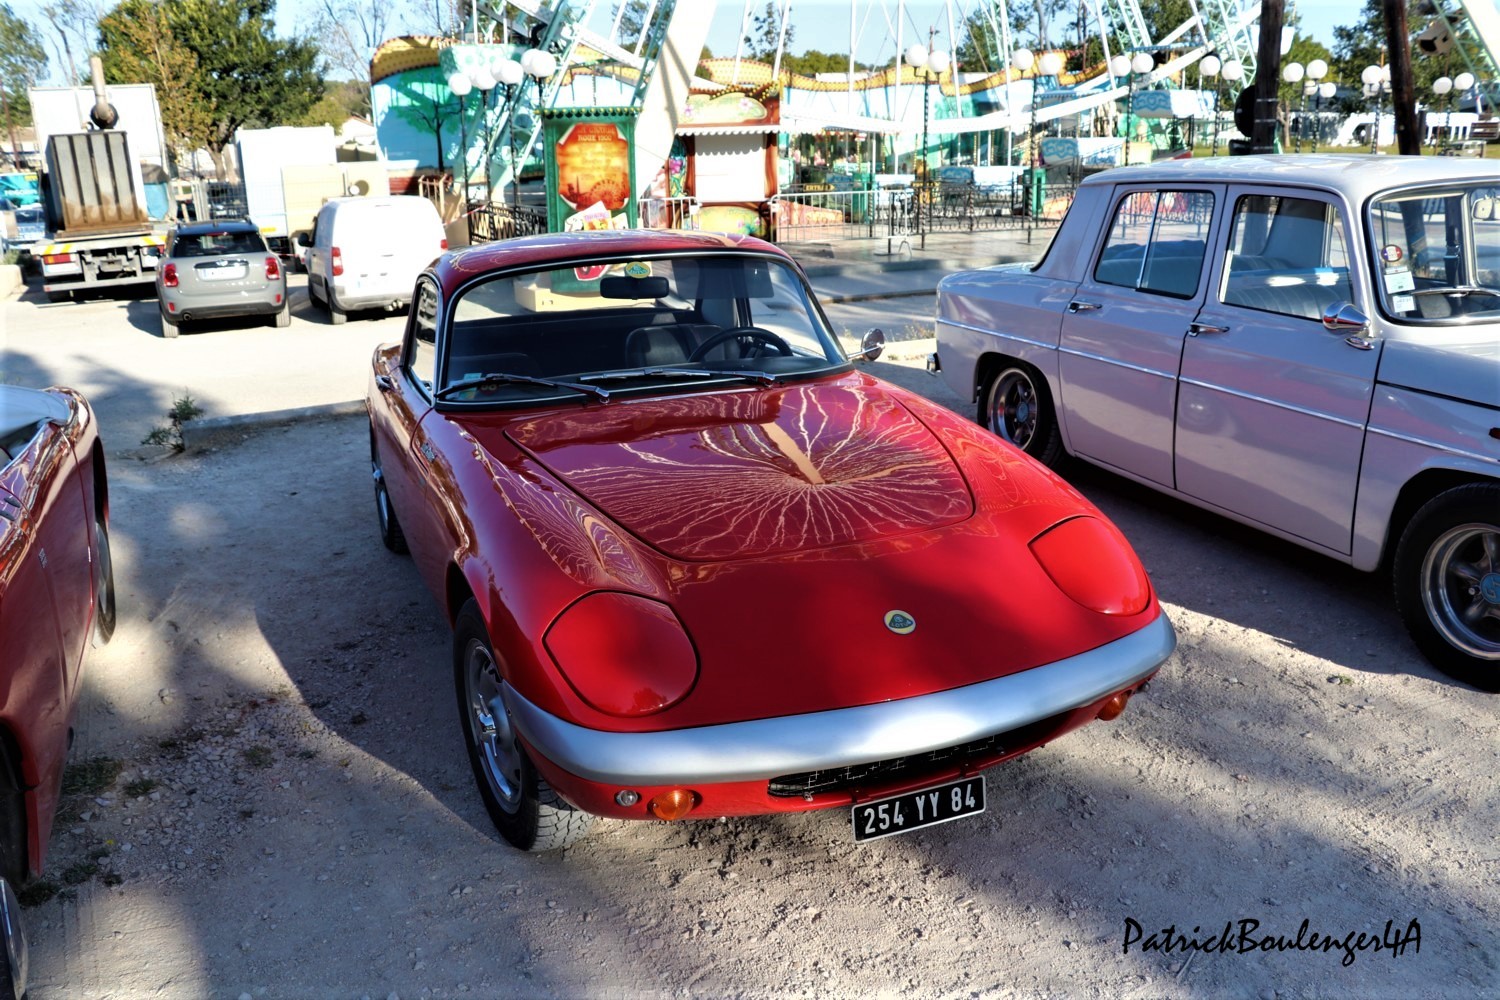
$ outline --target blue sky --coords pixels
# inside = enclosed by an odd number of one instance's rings
[[[960,25],[965,15],[977,9],[979,0],[913,0],[900,8],[895,0],[858,0],[856,20],[857,52],[861,61],[885,63],[893,59],[896,50],[894,25],[901,10],[904,47],[926,37],[930,26],[939,28],[936,45],[949,49],[947,27],[950,8],[955,26]],[[793,52],[816,48],[826,51],[847,51],[850,34],[851,0],[792,0],[791,23],[794,29]],[[1332,47],[1334,25],[1355,22],[1363,0],[1288,0],[1302,17],[1301,32]],[[718,0],[707,44],[716,55],[733,56],[741,19],[742,0]],[[278,24],[286,34],[295,32],[310,23],[316,0],[278,0]],[[40,10],[46,0],[9,0],[15,13],[41,26]],[[600,2],[600,17],[607,18],[608,2]],[[764,0],[753,0],[756,10],[764,7]],[[679,0],[679,3],[702,3],[710,0]],[[409,9],[410,3],[398,3],[402,10]]]

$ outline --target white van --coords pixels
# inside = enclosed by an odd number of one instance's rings
[[[448,247],[445,232],[436,208],[427,199],[416,196],[335,198],[324,204],[316,217],[310,245],[299,244],[308,274],[309,295],[328,309],[333,325],[345,323],[349,311],[374,308],[395,309],[409,305],[417,275]]]

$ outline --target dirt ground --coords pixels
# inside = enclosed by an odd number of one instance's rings
[[[156,463],[115,461],[111,487],[120,626],[112,644],[92,656],[74,761],[100,759],[95,786],[72,796],[53,836],[48,876],[59,894],[28,910],[34,997],[840,996],[1354,997],[1500,996],[1500,735],[1494,698],[1448,682],[1422,662],[1395,619],[1384,578],[1363,575],[1078,465],[1070,475],[1135,543],[1180,634],[1179,652],[1118,721],[1094,725],[987,775],[988,811],[976,818],[856,847],[847,811],[674,824],[600,822],[591,837],[559,856],[521,856],[498,840],[471,785],[455,707],[446,624],[408,561],[380,547],[362,418],[261,431],[217,450]],[[1270,934],[1294,941],[1304,920],[1309,934],[1338,938],[1335,950],[1240,951]],[[1217,946],[1230,923],[1229,951],[1142,950],[1165,929]],[[873,369],[956,405],[938,381],[913,367],[881,362]],[[1361,931],[1384,941],[1357,951]]]

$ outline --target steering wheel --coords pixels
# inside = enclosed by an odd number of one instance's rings
[[[696,348],[689,356],[688,362],[702,361],[711,349],[727,341],[746,338],[767,344],[781,356],[791,356],[793,352],[789,345],[779,336],[767,330],[752,326],[743,326],[727,329],[710,337]],[[741,357],[746,357],[742,347]]]

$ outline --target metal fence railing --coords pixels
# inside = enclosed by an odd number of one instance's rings
[[[467,216],[470,242],[474,244],[548,233],[546,213],[501,203],[488,202],[471,206]]]
[[[668,229],[691,230],[697,229],[700,204],[697,198],[688,196],[671,197],[649,197],[637,199],[638,227],[649,229]]]

